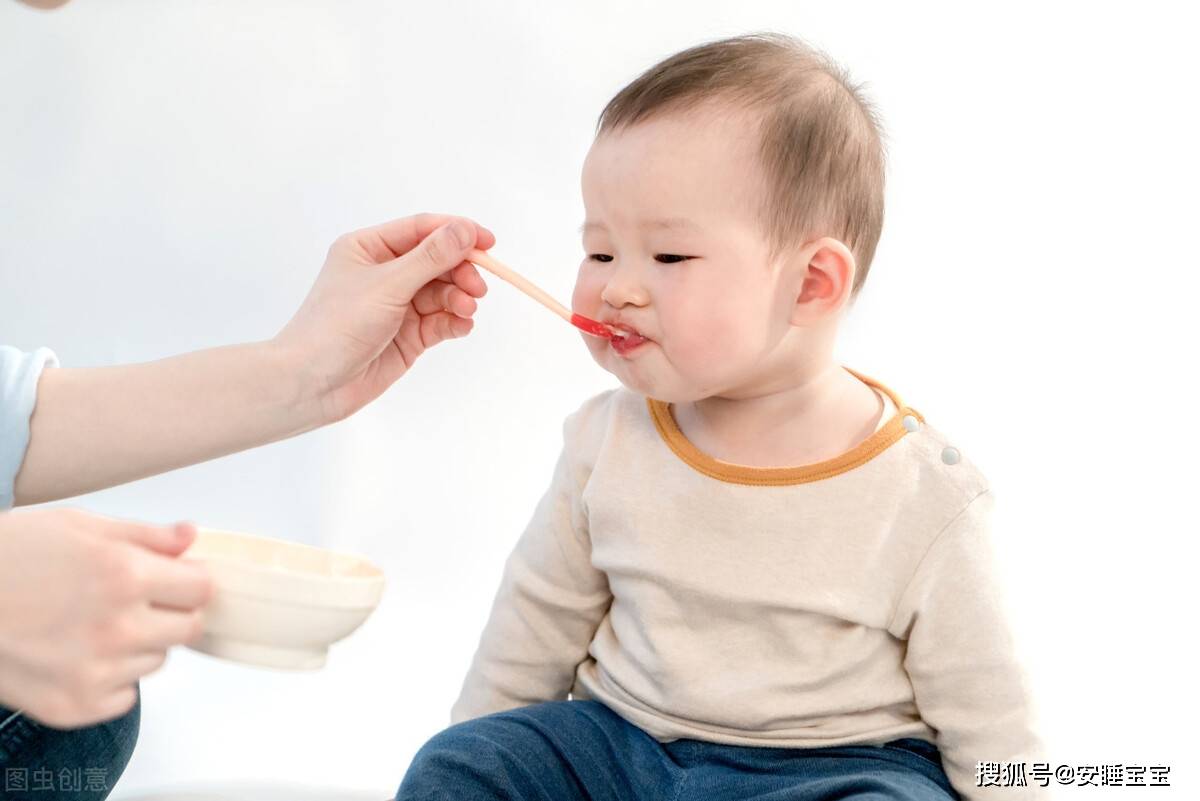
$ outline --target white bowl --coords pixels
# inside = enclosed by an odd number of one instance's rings
[[[182,557],[205,563],[214,580],[214,595],[206,609],[204,635],[189,647],[210,655],[258,666],[299,670],[320,668],[325,664],[328,646],[355,631],[378,605],[385,583],[382,571],[363,558],[296,543],[240,533],[200,528],[197,537]]]

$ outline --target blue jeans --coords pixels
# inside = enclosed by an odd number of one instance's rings
[[[509,801],[644,801],[747,801],[754,798],[775,801],[823,801],[903,799],[914,801],[959,801],[941,766],[940,754],[934,744],[915,738],[898,739],[880,746],[862,745],[809,748],[745,747],[683,739],[663,744],[595,700],[546,702],[465,721],[438,733],[417,752],[399,788],[396,801],[505,799]]]
[[[108,796],[130,759],[136,742],[140,723],[140,688],[132,710],[121,717],[102,723],[72,730],[60,730],[39,723],[0,705],[0,798],[21,801],[39,799],[69,801],[100,801]]]

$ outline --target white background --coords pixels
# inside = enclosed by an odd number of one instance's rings
[[[186,350],[272,336],[302,299],[333,237],[349,229],[424,210],[469,214],[497,232],[496,255],[566,301],[581,254],[579,171],[601,107],[622,86],[661,57],[707,39],[769,28],[795,34],[833,54],[879,106],[888,132],[890,163],[886,227],[870,277],[846,327],[838,360],[885,382],[949,436],[992,479],[999,502],[996,533],[1011,581],[1015,625],[1039,696],[1052,763],[1171,764],[1174,795],[1195,787],[1195,577],[1197,260],[1191,241],[1197,218],[1196,28],[1166,5],[1108,9],[1092,4],[975,7],[962,4],[691,3],[77,2],[47,13],[0,0],[0,339],[18,347],[52,346],[66,367],[150,360]],[[361,552],[385,568],[390,583],[379,611],[315,673],[291,674],[235,666],[179,649],[145,684],[142,737],[120,790],[209,778],[283,779],[393,792],[415,749],[446,723],[506,557],[550,476],[564,414],[615,381],[592,364],[578,336],[512,288],[493,280],[472,336],[427,353],[413,373],[357,417],[312,435],[76,500],[73,504],[108,514],[167,522],[179,518]],[[1138,793],[1089,789],[1085,798]]]

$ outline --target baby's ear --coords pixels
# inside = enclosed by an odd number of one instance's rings
[[[808,244],[797,252],[789,268],[795,271],[795,281],[799,284],[792,312],[792,323],[796,325],[811,325],[824,318],[838,314],[849,301],[857,266],[853,253],[839,240],[832,237],[823,237]]]

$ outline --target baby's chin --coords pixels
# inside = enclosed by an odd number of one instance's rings
[[[645,369],[643,365],[625,362],[609,353],[607,357],[594,355],[598,364],[607,372],[614,376],[626,388],[635,393],[667,403],[685,403],[705,398],[704,392],[696,388],[687,386],[676,377],[672,380],[665,376],[655,375],[653,371]]]
[[[604,370],[615,377],[625,387],[634,392],[652,397],[658,397],[655,393],[657,382],[653,380],[653,376],[646,375],[644,371],[634,368],[630,363],[623,360],[613,352],[607,342],[589,342],[589,351],[594,361]]]

